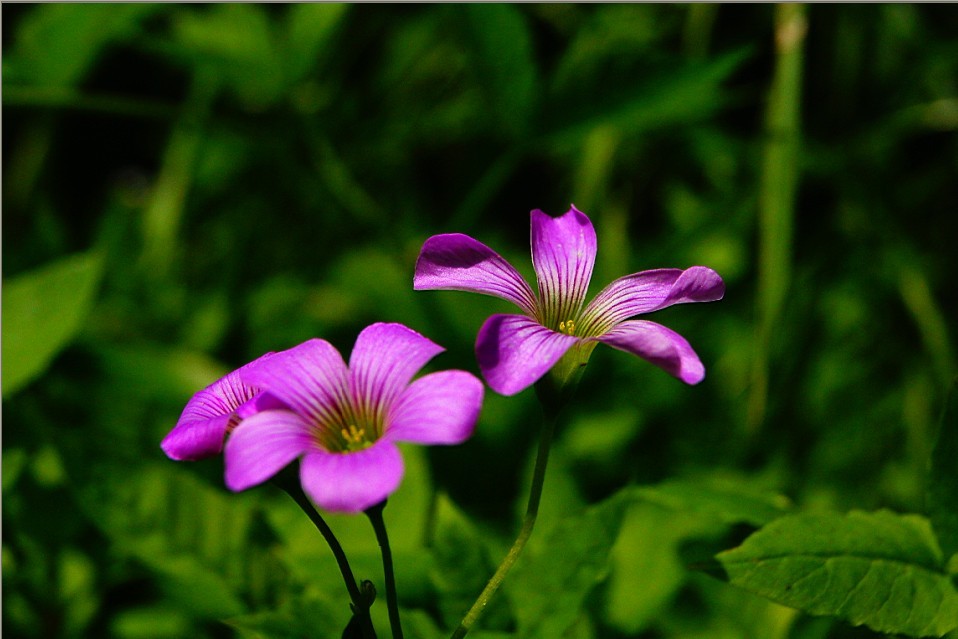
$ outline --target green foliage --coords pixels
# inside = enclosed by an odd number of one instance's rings
[[[955,468],[958,457],[958,380],[952,384],[942,417],[931,460],[931,469],[927,494],[927,512],[942,549],[946,561],[958,552],[958,473]],[[958,573],[958,563],[953,571]]]
[[[718,555],[731,583],[773,600],[814,614],[839,616],[856,625],[864,624],[878,631],[916,636],[942,636],[958,626],[958,591],[945,570],[941,552],[927,520],[916,515],[898,515],[884,510],[872,513],[853,511],[846,515],[809,513],[786,516],[769,524],[748,538],[741,546]]]
[[[103,267],[102,256],[92,253],[73,256],[3,282],[3,373],[2,384],[4,397],[17,391],[43,372],[55,355],[76,336],[92,306]]]
[[[580,515],[562,520],[550,532],[544,542],[517,565],[506,586],[512,597],[517,619],[517,637],[561,637],[572,628],[587,597],[607,572],[609,554],[616,538],[629,500],[626,495],[619,495],[589,509]]]
[[[371,321],[402,321],[447,348],[430,366],[476,371],[475,335],[487,315],[514,310],[500,300],[454,292],[413,292],[412,272],[421,243],[433,233],[467,232],[493,247],[529,277],[528,211],[562,213],[572,201],[591,216],[600,240],[593,288],[640,269],[704,264],[718,269],[729,287],[723,302],[666,309],[652,317],[686,336],[706,366],[707,379],[692,389],[623,352],[597,348],[573,403],[558,427],[537,527],[525,554],[470,636],[840,639],[947,630],[958,558],[955,391],[941,416],[955,372],[956,260],[958,11],[934,5],[809,5],[804,46],[785,60],[776,46],[775,9],[763,5],[569,4],[489,5],[4,5],[3,10],[3,631],[24,639],[340,636],[351,616],[345,590],[330,551],[288,497],[268,486],[233,495],[222,484],[222,459],[177,465],[158,448],[191,394],[247,360],[319,336],[348,353],[357,333]],[[476,435],[462,447],[405,450],[406,477],[386,508],[407,637],[448,637],[509,547],[523,509],[540,414],[533,392],[507,398],[488,392]],[[379,551],[368,522],[358,517],[329,517],[360,579],[372,580],[380,594],[371,614],[381,637],[388,636]],[[712,577],[719,555],[737,588]],[[814,542],[823,556],[799,558]]]

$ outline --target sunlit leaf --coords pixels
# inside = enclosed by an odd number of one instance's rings
[[[915,636],[941,636],[958,626],[958,591],[943,569],[941,552],[926,519],[913,515],[898,515],[887,511],[867,512],[854,511],[846,515],[818,513],[792,515],[777,519],[749,537],[740,547],[718,554],[731,583],[756,594],[815,615],[830,615],[842,618],[855,625],[863,624],[877,631]]]
[[[2,339],[3,365],[2,394],[6,396],[22,387],[41,374],[56,354],[72,340],[79,331],[92,305],[102,271],[102,258],[96,253],[87,253],[69,257],[4,282],[2,293],[3,324]]]

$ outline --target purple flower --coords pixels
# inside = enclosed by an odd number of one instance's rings
[[[461,290],[495,296],[514,303],[523,311],[522,315],[495,314],[486,320],[477,337],[476,350],[479,366],[490,387],[504,395],[513,395],[529,387],[553,369],[561,385],[585,364],[598,341],[643,358],[691,385],[704,379],[704,367],[685,338],[656,322],[629,318],[680,303],[714,301],[724,296],[724,282],[714,270],[697,265],[687,269],[658,269],[627,275],[612,282],[583,307],[597,252],[596,234],[588,217],[574,207],[556,219],[538,210],[531,211],[531,253],[540,291],[537,296],[513,266],[485,245],[464,234],[447,234],[430,237],[424,244],[417,262],[413,288],[417,290]]]
[[[335,347],[317,338],[260,360],[238,372],[242,382],[250,387],[263,389],[284,403],[287,408],[260,411],[248,417],[232,432],[225,449],[226,483],[235,492],[266,481],[292,461],[300,457],[300,479],[305,493],[319,506],[329,511],[360,512],[382,501],[398,487],[404,469],[397,442],[405,441],[426,444],[460,444],[473,433],[483,398],[483,383],[466,371],[451,370],[428,374],[410,383],[411,379],[427,362],[444,349],[403,325],[376,323],[359,333],[348,367]]]
[[[273,397],[241,381],[241,372],[272,355],[268,353],[257,360],[226,375],[192,397],[187,404],[174,428],[162,441],[161,447],[170,458],[179,461],[194,461],[217,455],[222,451],[225,438],[241,420],[259,411],[283,405]]]

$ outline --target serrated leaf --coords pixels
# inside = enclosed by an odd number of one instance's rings
[[[20,389],[43,372],[55,355],[71,341],[79,331],[91,308],[102,271],[102,259],[98,254],[89,253],[71,256],[4,282],[2,289],[2,355],[3,359],[2,394],[6,396]]]
[[[958,462],[958,384],[957,379],[951,387],[941,421],[938,435],[932,454],[931,467],[927,497],[927,512],[946,559],[958,552]]]
[[[725,523],[745,523],[760,527],[785,514],[790,502],[783,496],[759,490],[742,482],[727,479],[709,478],[701,481],[687,480],[670,480],[654,486],[640,486],[633,489],[633,494],[636,498],[668,508],[713,517]]]
[[[808,513],[783,517],[772,522],[752,535],[739,547],[717,555],[732,584],[776,602],[814,614],[840,617],[855,625],[865,625],[877,631],[915,636],[941,636],[958,626],[958,591],[943,569],[941,553],[927,520],[916,515],[899,515],[886,511],[852,512],[848,514]]]
[[[562,520],[552,529],[547,539],[531,553],[521,558],[505,583],[514,607],[518,624],[517,637],[524,638],[538,637],[547,638],[561,637],[575,622],[587,597],[607,574],[609,555],[618,535],[626,509],[632,500],[624,491],[576,516]]]

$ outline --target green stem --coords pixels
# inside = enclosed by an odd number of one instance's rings
[[[558,412],[547,409],[544,419],[526,512],[519,534],[494,574],[476,601],[467,613],[453,634],[451,639],[462,639],[476,622],[498,589],[518,558],[531,535],[537,518],[551,443]]]
[[[749,433],[754,434],[761,428],[766,416],[773,335],[779,330],[792,275],[791,253],[796,195],[800,173],[799,149],[800,137],[800,113],[803,52],[802,47],[807,27],[805,5],[796,3],[777,5],[775,9],[775,29],[776,59],[765,119],[766,137],[759,192],[758,213],[757,316],[746,426]]]
[[[366,510],[366,514],[369,518],[381,549],[385,582],[388,613],[393,639],[402,639],[403,635],[399,613],[392,557],[385,525],[382,514],[386,504],[386,500]]]
[[[309,518],[326,541],[330,548],[338,564],[350,598],[352,602],[354,614],[359,618],[362,628],[363,636],[368,639],[375,639],[375,634],[369,613],[369,606],[371,602],[361,593],[344,551],[332,530],[304,493],[298,481],[294,478],[277,476],[273,482],[286,492]]]

